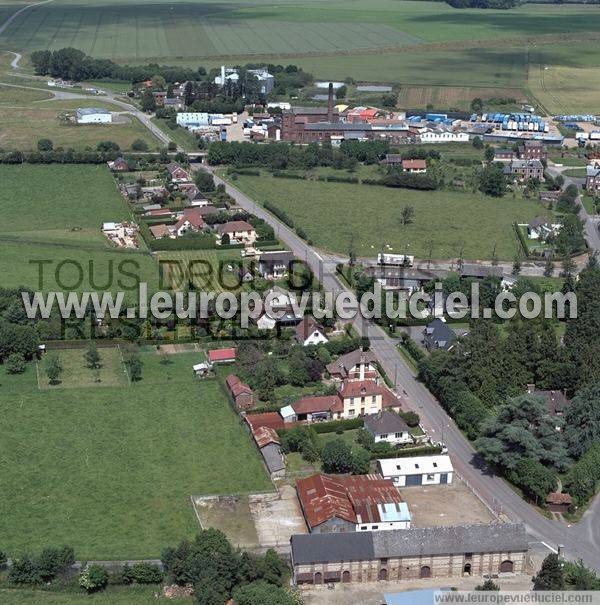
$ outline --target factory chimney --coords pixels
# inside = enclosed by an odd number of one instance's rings
[[[328,93],[328,99],[327,118],[327,122],[332,123],[333,121],[333,105],[334,101],[333,90],[333,83],[329,82]]]
[[[225,86],[226,71],[225,65],[222,65],[221,68],[221,85],[224,86]]]

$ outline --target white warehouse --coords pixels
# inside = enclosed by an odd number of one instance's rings
[[[112,123],[112,115],[110,111],[98,108],[78,108],[76,111],[76,119],[78,124],[101,124]]]
[[[451,484],[453,477],[453,467],[449,455],[434,455],[430,456],[409,457],[386,459],[377,459],[378,470],[385,479],[391,479],[395,485],[401,487],[443,484]]]

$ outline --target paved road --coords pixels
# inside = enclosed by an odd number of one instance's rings
[[[373,323],[357,319],[355,325],[359,332],[370,337],[372,347],[387,374],[398,386],[398,391],[406,397],[411,407],[420,414],[424,425],[435,439],[447,443],[456,469],[478,495],[496,512],[510,519],[523,521],[533,539],[543,542],[550,548],[555,548],[560,544],[564,545],[566,555],[573,559],[581,558],[590,566],[600,570],[600,522],[600,499],[596,499],[581,524],[570,527],[547,518],[526,503],[504,480],[497,476],[478,459],[473,448],[433,396],[415,377],[414,373],[398,352],[394,339]],[[238,205],[268,222],[275,228],[277,235],[297,257],[306,261],[320,278],[325,288],[330,291],[339,292],[348,290],[335,274],[335,258],[315,251],[279,220],[232,185],[215,176],[215,182],[224,184],[227,192],[233,197]]]

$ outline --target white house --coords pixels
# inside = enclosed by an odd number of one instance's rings
[[[411,443],[413,439],[408,426],[402,418],[396,413],[387,410],[383,410],[377,414],[366,416],[364,420],[364,427],[373,437],[376,443],[384,441],[394,445],[398,444]]]
[[[377,459],[378,470],[384,478],[393,480],[394,485],[403,487],[442,484],[451,484],[453,477],[453,467],[449,455],[430,455],[432,456],[409,457],[386,459]]]
[[[325,335],[323,327],[318,324],[312,316],[304,316],[300,322],[296,327],[296,341],[304,346],[317,345],[328,342],[328,339]]]
[[[112,115],[110,111],[98,108],[78,108],[76,111],[76,119],[78,124],[101,124],[112,123]]]
[[[421,143],[437,143],[460,142],[469,142],[469,134],[465,132],[456,132],[449,130],[427,130],[420,133],[420,139]]]

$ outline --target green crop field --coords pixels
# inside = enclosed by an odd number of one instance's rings
[[[118,191],[114,180],[106,166],[44,165],[30,165],[0,166],[0,205],[3,215],[0,237],[0,267],[4,287],[26,286],[47,291],[59,289],[55,273],[59,262],[69,261],[60,271],[58,278],[67,284],[75,284],[79,271],[70,261],[76,261],[83,267],[83,282],[74,290],[117,289],[116,279],[121,276],[118,267],[121,262],[126,261],[125,269],[133,271],[152,288],[157,285],[158,270],[156,264],[146,250],[132,251],[118,250],[110,245],[100,230],[103,222],[126,220],[132,216]],[[38,265],[31,261],[51,261],[45,268],[43,283],[39,282]]]
[[[465,259],[491,259],[495,247],[499,259],[512,259],[519,248],[512,225],[514,221],[527,222],[535,216],[544,214],[544,210],[538,202],[508,195],[500,199],[490,198],[478,193],[439,190],[426,192],[362,185],[293,180],[264,175],[260,178],[240,175],[234,185],[255,199],[275,204],[286,212],[298,227],[302,227],[316,246],[328,251],[347,254],[352,237],[358,256],[373,257],[384,247],[397,253],[407,252],[421,258],[431,257],[435,259],[457,258],[462,248]],[[413,224],[400,225],[401,208],[410,204],[415,210]]]
[[[3,496],[0,500],[0,530],[3,550],[13,555],[23,551],[36,551],[46,546],[67,543],[74,547],[78,558],[113,559],[156,557],[164,547],[194,534],[199,528],[190,503],[190,495],[239,493],[272,489],[257,452],[216,379],[200,381],[192,374],[191,365],[204,357],[199,352],[159,356],[153,348],[142,353],[142,380],[130,386],[38,389],[34,364],[30,364],[25,375],[10,376],[0,367],[0,410],[3,420],[0,430],[0,459],[3,470]]]
[[[600,6],[577,4],[526,4],[511,10],[455,9],[444,3],[406,0],[376,0],[372,2],[312,0],[253,1],[183,0],[122,3],[115,0],[59,0],[22,12],[0,37],[0,48],[27,53],[39,49],[74,46],[91,55],[128,63],[154,61],[211,67],[226,62],[233,64],[259,60],[297,63],[319,78],[354,79],[420,86],[452,86],[468,89],[453,93],[464,106],[470,99],[469,87],[495,88],[490,96],[500,96],[503,88],[530,90],[544,106],[551,98],[533,77],[541,53],[548,64],[565,69],[574,67],[571,48],[587,38],[589,67],[597,67],[599,56],[597,38],[600,27]],[[594,103],[596,73],[578,72],[555,70],[560,91],[552,106],[561,106],[582,86],[586,94],[575,104],[578,111]]]

